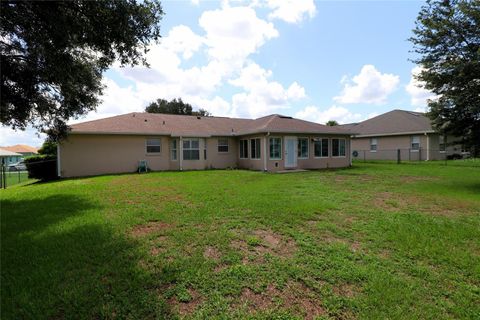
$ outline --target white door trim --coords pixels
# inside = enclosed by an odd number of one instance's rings
[[[293,168],[297,167],[297,137],[295,136],[285,136],[284,139],[284,154],[285,152],[284,159],[284,167],[287,168]],[[288,148],[288,141],[293,141],[293,151],[289,151]],[[289,163],[289,152],[293,152],[293,163]]]

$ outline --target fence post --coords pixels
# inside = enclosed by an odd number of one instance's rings
[[[401,160],[401,150],[399,149],[397,149],[397,164],[400,164]]]
[[[364,164],[366,161],[366,152],[367,151],[363,150],[363,156]]]
[[[6,189],[6,176],[5,167],[4,163],[1,164],[2,180],[3,184],[3,188]]]

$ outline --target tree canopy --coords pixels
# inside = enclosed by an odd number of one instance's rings
[[[339,125],[337,121],[335,120],[330,120],[326,122],[326,125],[329,126],[335,126]]]
[[[181,98],[176,98],[170,101],[163,99],[157,99],[156,101],[152,102],[146,107],[145,111],[149,113],[159,113],[170,114],[187,115],[210,116],[212,115],[206,110],[201,108],[197,111],[193,111],[193,109],[191,105],[187,103],[183,102]]]
[[[160,23],[163,13],[160,2],[156,0],[113,0],[91,1],[76,0],[72,1],[1,1],[0,26],[1,84],[0,120],[2,124],[17,129],[25,129],[29,124],[44,132],[48,128],[51,135],[60,135],[66,132],[66,122],[71,118],[77,118],[95,109],[99,102],[103,87],[101,81],[103,72],[117,60],[122,66],[140,64],[147,65],[144,55],[147,51],[147,45],[160,37]]]
[[[432,121],[433,125],[439,132],[460,138],[462,143],[468,147],[475,146],[475,150],[480,151],[480,1],[456,0],[429,0],[422,8],[418,16],[415,29],[413,30],[414,36],[409,40],[415,45],[415,52],[421,56],[413,61],[421,66],[422,70],[417,79],[425,83],[425,88],[430,90],[436,94],[438,98],[428,101],[428,114]]]

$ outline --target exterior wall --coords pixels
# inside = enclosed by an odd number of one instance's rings
[[[298,135],[297,138],[308,138],[308,158],[303,159],[297,157],[297,166],[293,168],[286,168],[285,165],[286,150],[285,145],[285,137],[289,137],[294,135],[289,134],[287,135],[272,135],[269,137],[278,137],[282,138],[282,159],[278,160],[271,160],[269,157],[269,142],[267,139],[267,170],[272,172],[291,169],[314,169],[337,168],[346,167],[350,166],[350,138],[347,136],[332,136],[320,135],[316,136],[308,135]],[[318,158],[314,156],[314,138],[326,138],[330,139],[329,144],[329,156],[327,157]],[[331,138],[338,138],[346,140],[346,145],[345,156],[336,157],[332,157],[332,145]]]
[[[420,137],[420,151],[411,151],[411,139],[413,135],[385,136],[358,138],[352,138],[352,151],[355,150],[359,152],[358,159],[375,160],[397,160],[397,150],[400,149],[400,158],[404,161],[409,160],[413,161],[424,160],[437,160],[444,159],[443,153],[439,152],[439,143],[438,134],[414,134]],[[377,138],[377,151],[370,151],[370,138]]]
[[[135,172],[138,167],[138,162],[145,159],[152,170],[166,170],[170,168],[169,141],[167,137],[134,136],[116,135],[70,135],[67,140],[63,141],[60,145],[60,157],[61,169],[60,173],[62,177],[86,176],[113,173]],[[146,154],[146,138],[161,138],[161,152],[158,154]]]
[[[0,163],[7,165],[19,162],[25,157],[21,156],[4,156],[6,157],[1,157]]]
[[[234,168],[238,167],[238,152],[239,148],[238,145],[237,138],[229,137],[215,137],[207,139],[207,159],[206,164],[208,169],[219,169]],[[228,152],[218,152],[218,139],[228,139]]]
[[[256,170],[263,171],[265,168],[264,164],[265,152],[265,137],[262,135],[253,135],[251,136],[239,137],[237,143],[237,148],[236,155],[238,159],[238,167],[243,169]],[[260,138],[260,159],[251,159],[251,152],[250,139]],[[240,154],[239,141],[247,139],[249,141],[248,146],[248,159],[241,159]]]

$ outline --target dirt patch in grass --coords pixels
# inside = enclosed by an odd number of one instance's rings
[[[348,298],[352,298],[356,296],[356,295],[360,293],[360,289],[357,285],[346,283],[342,283],[344,284],[337,285],[333,287],[333,291],[336,295],[343,296]]]
[[[279,309],[288,310],[297,315],[301,315],[305,319],[313,319],[326,313],[318,296],[303,283],[293,282],[288,282],[284,289],[279,289],[270,283],[263,292],[257,293],[248,288],[244,288],[239,298],[233,307],[244,306],[248,309],[250,313],[274,309]]]
[[[146,224],[142,225],[138,225],[136,226],[131,230],[130,234],[135,237],[140,237],[145,236],[149,234],[157,232],[171,228],[172,226],[171,224],[159,221],[151,221]]]
[[[400,176],[399,178],[402,183],[413,183],[418,182],[435,181],[440,179],[438,178],[422,176]]]
[[[207,246],[205,249],[203,254],[204,258],[213,260],[217,261],[221,258],[221,254],[219,250],[216,248],[211,246]]]
[[[190,298],[188,301],[181,301],[175,296],[169,299],[168,302],[171,307],[176,311],[177,311],[180,316],[187,316],[193,313],[197,308],[203,301],[203,299],[201,295],[195,290],[190,288],[188,291]]]
[[[280,257],[287,258],[291,258],[297,249],[296,244],[294,240],[281,235],[269,230],[256,230],[244,236],[244,239],[236,239],[231,242],[231,246],[244,254],[243,263],[246,264],[253,260],[253,261],[262,263],[264,254],[269,254]]]

